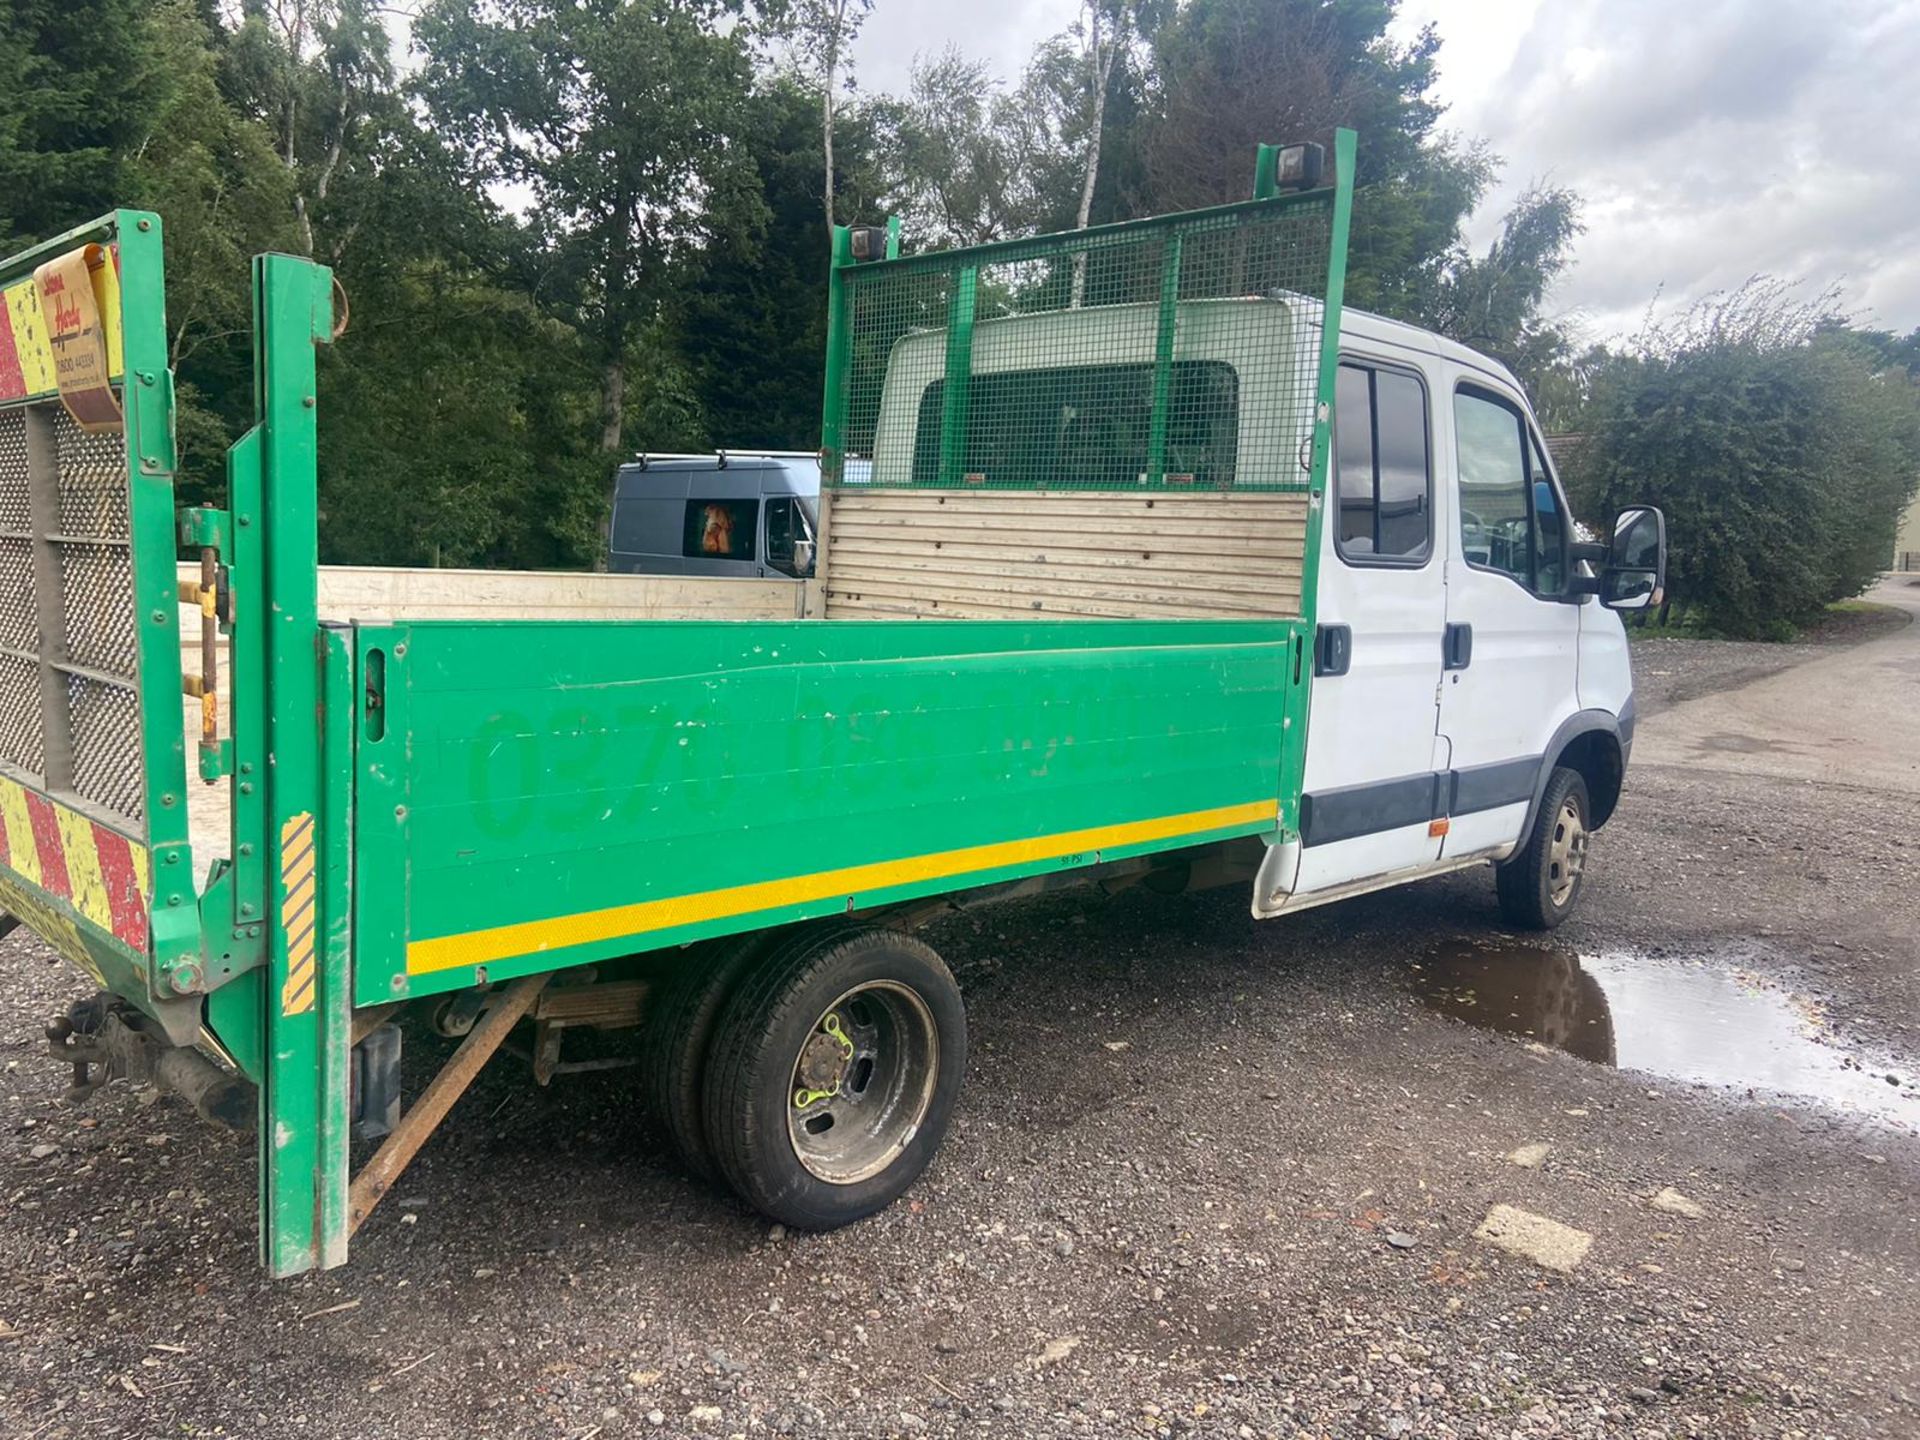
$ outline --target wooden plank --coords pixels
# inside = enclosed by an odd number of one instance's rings
[[[803,606],[802,581],[644,575],[322,566],[319,572],[319,606],[322,617],[339,620],[429,620],[433,619],[618,620],[687,618],[780,619],[798,617]],[[197,568],[190,563],[181,565],[181,578],[197,578]],[[197,610],[183,609],[183,618],[197,619]]]
[[[957,581],[946,586],[875,583],[843,586],[838,579],[828,589],[828,617],[865,603],[932,615],[1006,614],[1033,617],[1046,615],[1115,618],[1255,618],[1291,616],[1298,613],[1298,594],[1277,592],[1262,604],[1227,596],[1210,596],[1196,591],[1188,600],[1150,599],[1143,596],[1112,599],[1064,592],[1055,587],[1042,594],[1023,589],[961,586]]]
[[[1296,575],[1300,569],[1300,543],[1274,543],[1261,551],[1226,553],[1124,547],[1120,544],[1091,547],[1072,545],[995,545],[969,540],[942,540],[936,536],[890,536],[876,542],[869,540],[847,547],[847,554],[861,561],[929,561],[948,568],[986,564],[1015,564],[1026,567],[1064,563],[1096,570],[1164,570],[1174,575],[1245,574],[1252,569],[1290,568]]]
[[[970,494],[941,493],[927,496],[898,492],[842,497],[835,502],[844,516],[875,515],[951,514],[959,509],[970,518],[978,515],[1131,516],[1239,520],[1275,514],[1306,513],[1306,495],[1294,493],[1269,493],[1232,498],[1212,491],[1189,498],[1175,494],[1127,495],[1101,499],[1061,492],[1019,496],[1005,492],[983,491]]]
[[[1121,567],[987,565],[978,563],[956,565],[863,554],[836,567],[835,589],[856,589],[859,583],[941,583],[948,577],[991,584],[1013,582],[1014,588],[1033,590],[1038,584],[1070,592],[1157,593],[1173,596],[1197,594],[1241,594],[1261,601],[1279,585],[1298,591],[1301,566],[1297,563],[1199,577],[1186,572]]]
[[[1037,614],[1084,617],[1213,618],[1293,616],[1298,613],[1309,502],[1304,494],[1283,492],[1073,491],[948,490],[839,492],[833,496],[835,546],[825,590],[827,616],[1030,617]]]
[[[836,549],[842,558],[849,550],[871,547],[886,548],[920,538],[943,543],[991,543],[1021,547],[1037,553],[1059,550],[1091,550],[1122,554],[1133,552],[1265,556],[1278,559],[1299,557],[1304,545],[1304,533],[1298,529],[1265,535],[1180,535],[1151,532],[1128,536],[1066,529],[980,530],[965,526],[921,530],[905,526],[854,522],[844,515],[836,523]]]
[[[1290,619],[1298,615],[1297,605],[1268,612],[1217,611],[1200,614],[1189,611],[1159,611],[1146,608],[1125,610],[1087,607],[1052,607],[1042,610],[970,602],[927,606],[910,599],[864,595],[857,597],[830,595],[829,620],[879,619],[937,620],[980,619],[1010,620],[1046,618],[1073,621],[1127,619],[1190,620],[1257,620]]]
[[[1080,536],[1185,538],[1196,541],[1225,543],[1239,538],[1297,531],[1304,523],[1305,515],[1271,515],[1252,522],[1241,518],[1214,520],[1198,517],[1170,517],[1117,514],[1102,516],[1053,516],[1040,511],[1027,514],[990,514],[953,509],[939,512],[909,513],[882,516],[844,512],[836,518],[836,535],[842,539],[850,528],[862,533],[878,529],[962,535],[1020,532],[1059,533],[1068,529]]]

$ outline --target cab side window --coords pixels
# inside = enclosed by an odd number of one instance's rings
[[[805,512],[797,498],[777,497],[766,500],[766,558],[768,563],[789,574],[798,575],[795,553],[796,543],[813,540],[812,530]]]
[[[1420,564],[1431,554],[1431,479],[1426,392],[1419,379],[1407,372],[1346,361],[1338,370],[1335,403],[1335,492],[1337,499],[1336,549],[1349,564]]]
[[[1561,594],[1565,592],[1568,576],[1566,552],[1568,526],[1562,513],[1550,472],[1537,438],[1529,434],[1527,442],[1531,463],[1530,475],[1535,516],[1533,531],[1535,547],[1535,589],[1543,594]]]
[[[1505,573],[1526,588],[1542,595],[1561,595],[1567,586],[1566,520],[1545,461],[1519,409],[1487,392],[1464,388],[1455,393],[1454,407],[1463,553],[1469,564]]]

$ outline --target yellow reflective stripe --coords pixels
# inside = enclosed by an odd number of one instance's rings
[[[461,966],[493,963],[504,959],[871,891],[988,871],[1021,864],[1276,820],[1279,807],[1272,799],[1245,804],[862,865],[411,942],[407,949],[407,972],[417,975]]]
[[[9,857],[8,864],[11,869],[36,886],[42,882],[42,870],[24,790],[17,782],[0,778],[0,824],[4,824]]]
[[[112,909],[100,863],[95,828],[92,822],[65,807],[55,804],[53,808],[62,839],[70,890],[70,902],[79,913],[99,926],[109,934],[114,933]]]

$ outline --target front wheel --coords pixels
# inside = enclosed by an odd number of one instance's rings
[[[728,1004],[715,1036],[706,1083],[706,1133],[715,1161],[741,1197],[770,1218],[804,1229],[832,1229],[872,1214],[903,1193],[929,1164],[950,1121],[965,1064],[966,1030],[962,1001],[950,972],[933,950],[913,937],[884,930],[829,934],[782,948],[750,976]]]
[[[1584,778],[1575,770],[1556,766],[1548,780],[1531,830],[1513,856],[1496,868],[1497,892],[1504,917],[1517,928],[1544,930],[1556,928],[1572,914],[1582,889],[1590,833],[1590,802]]]

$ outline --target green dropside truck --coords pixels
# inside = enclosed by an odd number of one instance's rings
[[[912,930],[939,909],[1076,880],[1181,876],[1252,879],[1269,850],[1297,837],[1354,142],[1340,131],[1323,184],[1318,147],[1262,148],[1252,200],[1201,212],[946,252],[900,255],[896,229],[842,228],[835,235],[815,580],[772,586],[763,618],[529,619],[326,613],[316,543],[316,436],[328,407],[320,356],[346,314],[325,266],[278,254],[253,262],[256,424],[229,452],[226,508],[177,511],[160,217],[124,210],[0,263],[10,328],[0,370],[0,902],[101,987],[51,1032],[83,1083],[123,1074],[183,1090],[203,1112],[257,1125],[261,1256],[275,1276],[343,1263],[351,1236],[510,1031],[542,1080],[562,1069],[569,1026],[638,1027],[635,1080],[689,1161],[779,1221],[824,1228],[872,1213],[912,1183],[941,1140],[965,1068],[965,1019],[951,975]],[[409,1005],[459,1045],[423,1094],[399,1105],[395,1019]],[[661,577],[662,613],[711,614],[699,581]],[[189,826],[194,788],[220,781],[230,800],[211,834]],[[54,291],[80,255],[95,303],[73,309]]]

